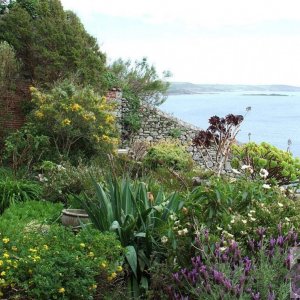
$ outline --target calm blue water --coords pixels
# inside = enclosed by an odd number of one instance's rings
[[[244,115],[246,107],[251,106],[251,110],[247,115],[241,127],[241,131],[238,135],[238,141],[245,142],[249,141],[248,133],[251,133],[251,141],[260,142],[264,141],[274,145],[286,151],[288,138],[292,140],[291,150],[294,155],[300,157],[300,93],[288,93],[284,92],[280,93],[290,96],[260,96],[244,95],[240,92],[231,92],[229,93],[209,94],[183,95],[169,96],[166,102],[160,106],[160,109],[194,125],[198,126],[204,129],[208,128],[208,120],[211,116],[216,115],[222,117],[230,113]]]

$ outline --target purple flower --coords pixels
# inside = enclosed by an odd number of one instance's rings
[[[256,293],[251,293],[252,299],[253,300],[260,300],[261,298],[260,297],[260,293],[258,292]]]

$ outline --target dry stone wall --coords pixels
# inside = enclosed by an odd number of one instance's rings
[[[126,130],[124,123],[124,119],[129,109],[127,101],[123,98],[118,98],[118,107],[117,115],[122,138],[122,146],[126,148],[133,144],[136,141],[146,141],[151,143],[172,138],[177,138],[182,144],[187,146],[187,150],[191,155],[194,161],[203,167],[212,167],[212,162],[206,163],[205,161],[198,148],[192,145],[192,141],[196,134],[201,128],[196,127],[160,110],[156,107],[145,105],[142,106],[139,113],[141,121],[141,126],[138,132],[132,134]],[[210,148],[208,155],[212,157],[216,157],[216,152],[214,148]],[[230,165],[226,165],[226,170],[230,171]]]

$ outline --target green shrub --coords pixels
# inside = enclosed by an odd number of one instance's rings
[[[192,168],[193,163],[192,159],[190,155],[186,150],[184,146],[180,145],[179,142],[168,140],[170,141],[161,141],[151,147],[145,157],[145,163],[152,168],[156,168],[160,166],[165,166],[177,170],[187,170]]]
[[[275,182],[279,184],[287,184],[291,182],[296,181],[300,176],[300,158],[294,158],[291,153],[279,149],[269,144],[265,143],[257,144],[252,142],[242,145],[234,145],[232,151],[233,156],[232,165],[234,168],[238,168],[244,165],[248,165],[253,169],[252,178],[256,178],[260,176],[261,169],[265,169],[268,173],[266,180],[271,182]]]
[[[46,136],[38,134],[38,133],[34,125],[28,124],[23,127],[15,132],[11,133],[5,140],[5,145],[3,154],[4,162],[12,163],[12,167],[15,173],[22,167],[26,167],[28,171],[33,165],[45,158],[45,156],[49,151],[49,138]]]
[[[0,218],[0,268],[1,272],[0,287],[1,298],[38,299],[90,299],[94,296],[101,298],[109,289],[111,283],[122,271],[122,248],[113,233],[101,233],[97,230],[86,227],[76,235],[64,227],[57,224],[44,224],[43,220],[55,217],[61,209],[61,205],[48,203],[28,202],[8,209]],[[22,225],[18,225],[18,231],[16,231],[14,222],[19,218]]]
[[[63,162],[59,164],[54,163],[50,161],[43,161],[40,166],[37,167],[37,171],[41,172],[37,176],[43,187],[43,195],[44,199],[49,200],[54,202],[61,201],[67,204],[67,200],[70,194],[74,194],[78,195],[83,192],[84,192],[90,195],[94,189],[93,185],[91,182],[90,177],[91,173],[98,181],[103,177],[102,173],[102,169],[93,163],[87,165],[80,163],[76,166],[71,165],[69,162]]]
[[[31,200],[40,200],[42,195],[42,190],[41,186],[36,183],[30,181],[5,178],[7,179],[0,179],[0,213],[3,213],[4,210],[11,205],[20,202]]]
[[[114,115],[115,103],[111,101],[107,101],[105,96],[101,97],[89,87],[82,88],[69,81],[64,81],[58,84],[48,92],[43,92],[31,86],[32,100],[35,105],[35,109],[30,113],[29,120],[36,125],[40,133],[49,137],[50,142],[59,155],[63,157],[75,156],[81,155],[87,157],[91,156],[105,150],[111,150],[118,142]]]

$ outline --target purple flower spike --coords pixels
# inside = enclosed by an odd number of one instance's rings
[[[251,294],[252,298],[252,300],[260,300],[261,298],[260,299],[260,294],[258,291],[256,294],[254,293]]]
[[[284,239],[283,236],[280,235],[277,239],[277,241],[276,241],[279,246],[282,247],[284,243]]]

